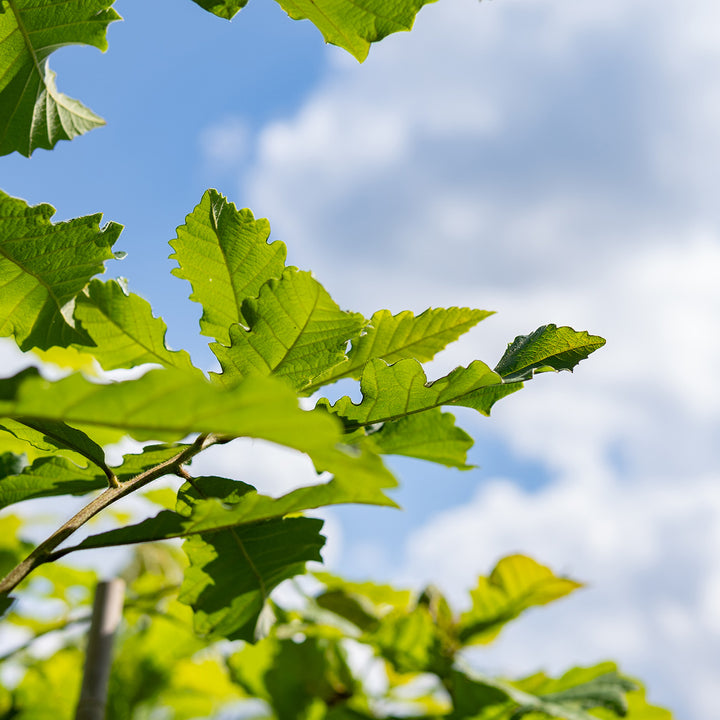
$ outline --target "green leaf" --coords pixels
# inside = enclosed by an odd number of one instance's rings
[[[75,327],[72,315],[74,299],[93,275],[104,272],[103,262],[114,257],[111,249],[123,227],[112,222],[100,229],[101,213],[55,224],[49,222],[56,210],[47,204],[30,207],[24,201],[11,197],[0,190],[0,336],[13,335],[23,351],[32,348],[47,349],[55,345],[66,346],[72,343],[87,344],[90,340],[81,329]]]
[[[9,379],[0,380],[0,416],[62,421],[68,424],[117,428],[139,439],[178,439],[192,433],[213,433],[235,437],[247,436],[266,440],[307,453],[319,471],[328,471],[351,482],[376,484],[381,481],[392,485],[395,481],[378,456],[364,448],[343,448],[339,446],[341,435],[337,422],[323,411],[304,411],[299,408],[297,396],[285,383],[274,378],[255,376],[230,389],[220,388],[203,379],[173,369],[153,370],[136,380],[103,385],[93,383],[80,375],[72,375],[54,383],[42,379],[34,368],[30,368]]]
[[[229,20],[233,18],[238,11],[247,5],[248,0],[193,0],[197,4],[203,8],[219,17]]]
[[[535,372],[572,370],[579,362],[604,345],[606,341],[598,336],[589,335],[586,331],[578,332],[567,326],[558,328],[553,323],[539,328],[529,335],[516,337],[509,345],[495,369],[506,381],[523,381],[531,378]]]
[[[393,316],[388,310],[381,310],[373,314],[369,325],[361,336],[352,342],[352,348],[348,354],[348,362],[329,369],[313,382],[313,388],[346,377],[360,379],[365,365],[372,359],[380,359],[391,364],[403,359],[413,358],[421,362],[430,361],[436,354],[493,312],[466,308],[452,307],[429,309],[415,317],[409,310]]]
[[[402,360],[388,367],[382,360],[374,359],[367,364],[361,380],[362,402],[356,406],[347,395],[330,406],[327,400],[321,399],[317,405],[330,410],[341,418],[349,431],[360,427],[394,420],[441,406],[454,405],[472,408],[487,416],[493,404],[499,399],[523,387],[521,383],[504,383],[501,377],[480,361],[474,361],[467,368],[459,367],[446,376],[429,383],[420,364],[414,359]]]
[[[358,335],[366,322],[362,315],[342,311],[311,273],[288,268],[279,280],[271,279],[263,285],[257,299],[248,298],[243,302],[242,311],[248,330],[236,323],[230,327],[230,347],[215,343],[210,346],[223,367],[223,374],[214,376],[226,384],[232,384],[241,378],[252,374],[273,375],[284,379],[297,390],[302,390],[311,380],[325,369],[344,361],[347,341]]]
[[[0,7],[0,156],[16,151],[28,157],[38,148],[52,149],[59,140],[69,140],[92,129],[105,124],[103,120],[77,101],[62,94],[56,89],[55,74],[48,68],[47,59],[51,53],[62,47],[73,44],[91,45],[103,51],[107,48],[106,32],[108,24],[121,18],[111,7],[113,0],[2,0]]]
[[[92,467],[83,468],[64,458],[56,457],[41,457],[15,474],[0,479],[0,508],[22,501],[36,498],[69,495],[80,495],[107,487],[108,483],[107,474]],[[141,454],[125,455],[123,464],[118,468],[114,468],[114,473],[121,482],[128,480],[142,472],[176,455],[182,450],[183,446],[160,446],[147,447]]]
[[[474,467],[466,463],[468,450],[473,444],[472,438],[464,431],[456,426],[454,415],[445,413],[436,408],[424,412],[408,416],[392,422],[387,422],[378,430],[367,435],[362,431],[358,431],[377,453],[408,456],[464,470]]]
[[[384,0],[277,0],[290,17],[296,20],[309,19],[321,32],[327,42],[344,48],[361,62],[366,58],[371,44],[378,41],[392,33],[400,31],[409,31],[420,8],[435,0],[395,0],[391,2]]]
[[[192,364],[187,351],[169,351],[165,345],[166,326],[162,319],[153,317],[150,303],[135,294],[127,294],[116,280],[102,282],[96,279],[91,281],[87,288],[77,296],[74,316],[95,343],[92,352],[105,370],[120,368],[130,368],[146,363],[154,363],[190,372],[200,373]]]
[[[267,220],[256,220],[250,210],[239,210],[216,190],[207,190],[200,203],[186,219],[186,224],[177,229],[177,238],[170,243],[175,252],[169,257],[178,261],[180,267],[172,271],[175,276],[189,281],[194,289],[190,298],[203,306],[203,314],[200,321],[201,333],[225,345],[230,345],[229,327],[236,323],[247,324],[242,309],[244,299],[256,297],[266,280],[280,277],[285,267],[286,247],[280,242],[267,243],[271,228]]]
[[[339,504],[369,504],[395,506],[382,490],[388,487],[387,476],[370,474],[361,484],[351,477],[336,477],[326,483],[300,488],[277,498],[259,494],[252,485],[224,478],[199,476],[179,490],[176,511],[165,510],[141,522],[88,537],[72,550],[91,549],[143,542],[151,542],[203,533],[222,531],[244,525],[273,520],[310,509]]]
[[[472,605],[471,609],[462,615],[458,627],[458,636],[465,645],[490,642],[498,635],[504,625],[532,606],[543,605],[565,596],[582,585],[572,580],[554,575],[551,570],[529,558],[521,555],[514,555],[502,559],[493,570],[489,577],[479,577],[477,588],[471,591]]]
[[[26,418],[18,421],[9,419],[0,421],[0,429],[10,433],[16,437],[29,443],[39,450],[54,452],[58,449],[67,449],[77,453],[107,472],[104,452],[100,446],[84,433],[61,422],[36,420]]]
[[[0,453],[0,481],[7,477],[20,473],[27,464],[27,462],[23,456],[10,452]]]
[[[191,564],[186,572],[179,599],[192,607],[195,612],[195,628],[202,635],[220,638],[254,640],[259,616],[271,591],[284,580],[304,572],[305,562],[313,560],[321,561],[320,550],[324,543],[320,530],[323,524],[321,520],[300,517],[269,521],[260,525],[240,527],[227,531],[190,537],[183,545]]]

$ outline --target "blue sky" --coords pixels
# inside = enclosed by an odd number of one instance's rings
[[[477,357],[493,364],[511,338],[550,321],[604,335],[609,344],[571,375],[544,376],[498,406],[489,420],[463,413],[462,424],[478,439],[471,460],[481,468],[464,474],[409,461],[393,464],[403,480],[404,514],[370,508],[328,512],[328,561],[345,571],[414,583],[435,582],[456,599],[502,555],[519,550],[589,583],[589,589],[556,606],[531,613],[477,661],[489,668],[520,672],[619,658],[626,671],[647,679],[652,700],[669,705],[685,720],[713,717],[720,667],[720,334],[720,212],[716,197],[720,171],[720,11],[712,0],[692,0],[660,8],[652,1],[443,0],[422,10],[413,33],[392,36],[373,49],[364,66],[322,41],[312,25],[290,21],[274,3],[253,0],[231,24],[213,18],[190,2],[116,3],[125,20],[109,30],[110,50],[66,49],[51,58],[61,89],[106,117],[109,126],[31,158],[2,158],[2,188],[15,195],[57,206],[59,219],[100,211],[127,227],[118,245],[130,255],[107,271],[128,277],[131,289],[147,297],[168,323],[170,345],[187,347],[202,364],[211,360],[196,332],[199,311],[187,301],[188,285],[169,276],[168,240],[209,186],[270,220],[274,238],[287,242],[291,262],[313,270],[342,306],[365,313],[463,304],[498,311],[431,365],[431,377]],[[312,474],[300,460],[261,448],[227,447],[197,466],[207,472],[244,470],[261,487],[277,491]]]

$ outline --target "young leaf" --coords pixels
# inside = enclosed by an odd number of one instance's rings
[[[572,371],[579,362],[604,345],[606,341],[598,336],[589,335],[586,331],[578,332],[567,326],[558,328],[553,323],[539,328],[529,335],[517,337],[507,348],[495,370],[506,381],[522,381],[530,379],[536,372],[568,370]]]
[[[464,431],[455,425],[455,418],[451,413],[442,413],[438,407],[424,412],[404,417],[392,422],[387,422],[378,430],[367,435],[363,430],[357,432],[379,454],[401,455],[417,458],[464,470],[474,467],[466,464],[468,450],[473,444],[472,438]],[[346,441],[352,443],[352,435]]]
[[[203,306],[203,314],[200,321],[201,333],[216,340],[223,345],[230,345],[229,327],[236,323],[247,324],[242,311],[244,299],[256,297],[266,280],[280,277],[285,267],[286,247],[280,242],[267,243],[271,227],[266,219],[256,220],[250,210],[239,210],[216,190],[207,190],[200,203],[186,219],[186,224],[177,228],[177,238],[170,243],[175,252],[169,257],[178,261],[179,267],[172,271],[175,276],[189,281],[193,289],[190,298]]]
[[[376,42],[392,33],[400,31],[408,31],[412,28],[415,17],[421,7],[436,0],[402,0],[391,2],[384,0],[276,0],[290,17],[296,20],[309,19],[321,32],[326,41],[345,49],[361,62],[367,57],[371,43]]]
[[[11,197],[0,191],[0,336],[14,335],[22,350],[33,348],[47,349],[54,345],[66,346],[72,343],[89,344],[89,337],[75,326],[72,316],[72,302],[94,274],[103,273],[103,262],[114,257],[111,249],[123,227],[111,222],[101,229],[99,225],[102,216],[98,214],[55,224],[49,222],[56,210],[47,204],[30,207],[22,200]]]
[[[458,627],[458,638],[466,645],[489,642],[497,636],[505,624],[532,606],[543,605],[560,598],[581,587],[581,584],[567,578],[555,576],[550,569],[525,556],[515,555],[502,559],[493,570],[489,577],[480,577],[476,589],[471,591],[472,605],[471,609],[462,615]]]
[[[96,279],[91,281],[87,288],[77,296],[74,317],[91,337],[95,345],[92,350],[94,356],[105,370],[134,367],[146,363],[153,363],[201,374],[192,364],[187,351],[169,351],[165,345],[166,326],[162,319],[153,317],[151,307],[147,301],[135,294],[126,294],[120,284],[114,280],[103,282]]]
[[[480,361],[474,361],[467,368],[459,367],[446,376],[430,383],[417,360],[407,359],[388,366],[381,360],[374,359],[366,365],[361,382],[363,401],[356,406],[347,395],[331,406],[327,400],[321,399],[317,405],[330,410],[341,418],[349,431],[359,427],[396,420],[409,415],[448,405],[468,406],[487,416],[496,401],[520,389],[522,383],[504,383],[501,377]]]
[[[107,48],[106,32],[108,24],[121,18],[111,7],[114,0],[68,0],[64,2],[53,0],[2,0],[0,7],[0,156],[16,151],[28,157],[38,148],[52,149],[59,140],[67,140],[105,124],[103,120],[80,103],[60,93],[56,88],[55,75],[49,68],[46,58],[58,48],[73,44],[91,45],[103,51]]]
[[[287,380],[296,390],[300,390],[325,369],[344,361],[347,341],[357,336],[366,322],[362,315],[342,311],[322,286],[310,273],[287,268],[279,280],[270,279],[261,289],[258,299],[245,299],[242,310],[248,330],[237,324],[230,326],[230,347],[215,343],[210,346],[223,367],[223,374],[214,376],[226,384],[231,384],[245,376],[253,374],[273,375]]]
[[[403,359],[413,358],[421,362],[427,362],[443,349],[493,312],[466,308],[451,307],[447,308],[431,308],[415,317],[409,310],[393,316],[387,309],[374,313],[364,333],[352,342],[352,347],[348,355],[348,362],[329,369],[312,382],[313,389],[345,377],[360,379],[365,365],[372,359],[382,359],[389,365]]]
[[[313,560],[321,561],[320,550],[325,541],[320,531],[322,520],[301,517],[270,521],[257,525],[240,527],[222,532],[194,536],[185,541],[184,548],[190,561],[179,599],[192,607],[195,612],[195,628],[200,634],[217,638],[255,640],[258,619],[270,592],[284,580],[304,572],[305,562]]]

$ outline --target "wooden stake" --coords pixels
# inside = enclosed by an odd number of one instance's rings
[[[111,666],[114,636],[122,616],[125,588],[125,582],[119,578],[98,583],[95,595],[81,692],[74,720],[104,720],[107,700],[107,692]]]

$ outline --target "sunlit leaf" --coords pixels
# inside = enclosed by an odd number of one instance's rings
[[[113,222],[100,229],[101,214],[94,215],[54,224],[50,220],[56,211],[49,205],[28,206],[23,200],[15,199],[0,191],[0,336],[14,335],[22,350],[33,348],[47,349],[54,345],[66,346],[72,343],[88,344],[89,338],[75,324],[72,316],[74,299],[94,274],[103,273],[103,262],[114,257],[111,248],[123,228]]]
[[[258,299],[248,298],[243,302],[242,311],[247,329],[238,324],[230,326],[230,347],[216,343],[210,346],[221,364],[223,374],[215,377],[225,383],[232,383],[245,376],[255,374],[272,375],[286,379],[296,390],[301,390],[316,376],[344,359],[347,342],[359,334],[366,321],[360,314],[343,312],[320,284],[309,274],[289,267],[278,280],[271,279],[261,287]]]
[[[509,345],[495,369],[506,381],[523,381],[529,379],[537,372],[549,371],[572,370],[579,362],[604,345],[606,340],[598,336],[589,335],[586,331],[578,332],[569,327],[560,327],[550,324],[539,328],[529,335],[519,336]]]
[[[201,333],[216,340],[223,345],[230,345],[229,327],[236,323],[245,323],[242,307],[244,300],[257,296],[262,286],[268,279],[281,277],[284,267],[287,247],[280,242],[267,243],[271,229],[267,220],[256,220],[250,210],[239,210],[216,190],[208,190],[192,213],[187,216],[185,225],[177,228],[177,238],[170,243],[175,252],[170,257],[178,261],[179,267],[172,271],[175,276],[189,281],[193,289],[190,298],[203,306],[203,314],[200,321]]]
[[[55,73],[50,70],[46,60],[51,53],[62,47],[73,44],[91,45],[103,51],[107,48],[106,32],[108,24],[121,18],[111,7],[114,0],[3,0],[0,9],[0,156],[15,151],[29,157],[36,148],[52,149],[59,140],[67,140],[105,124],[103,120],[79,102],[59,92],[55,82]]]
[[[530,558],[520,555],[514,555],[502,559],[493,570],[489,577],[480,577],[476,588],[471,591],[472,607],[461,616],[458,631],[460,640],[465,644],[486,643],[495,638],[505,624],[532,606],[543,605],[560,598],[581,587],[579,583],[564,577],[558,577],[548,568],[539,564]]]

